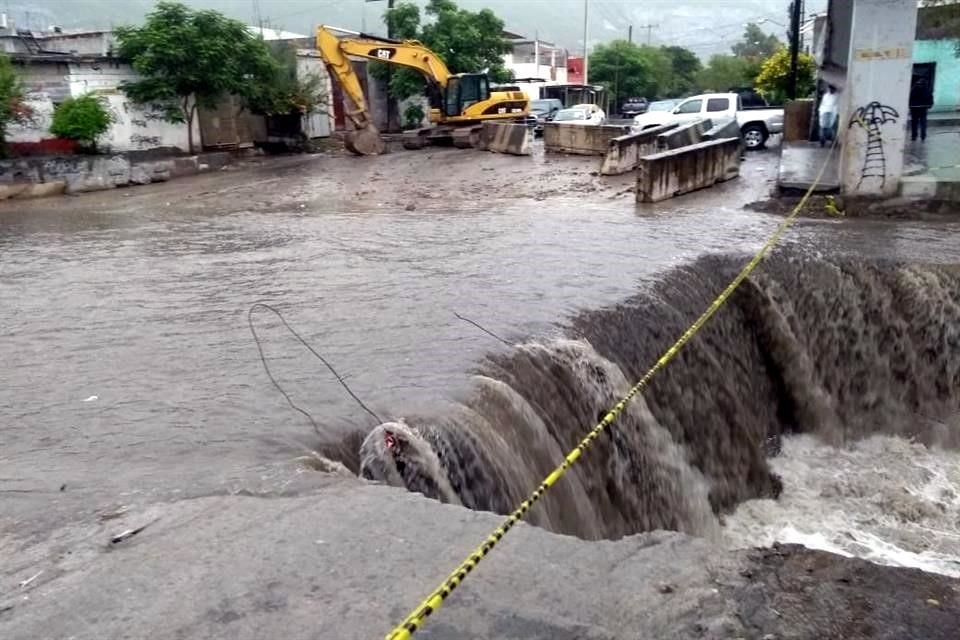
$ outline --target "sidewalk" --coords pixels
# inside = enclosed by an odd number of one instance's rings
[[[960,154],[957,150],[960,146],[960,124],[951,126],[945,125],[946,119],[941,119],[937,125],[929,128],[927,141],[906,142],[901,195],[916,197],[926,197],[951,200],[960,200]],[[823,177],[814,192],[836,192],[840,190],[839,169],[839,150],[835,150],[831,158],[828,148],[821,148],[818,143],[801,141],[783,144],[778,175],[778,186],[780,190],[806,190],[813,184],[824,162],[828,162]]]
[[[960,145],[960,122],[954,126],[935,126],[931,123],[926,141],[907,142],[904,159],[904,173],[900,187],[901,195],[913,198],[926,198],[956,202],[960,202],[960,154],[957,150]]]
[[[932,112],[928,113],[928,126],[932,127],[955,126],[960,126],[960,111],[948,111],[944,112]]]
[[[836,193],[840,188],[839,171],[839,150],[833,150],[829,147],[820,147],[819,143],[802,141],[785,143],[782,144],[777,186],[781,190],[797,190],[804,191],[814,184],[823,164],[827,163],[820,181],[814,190],[815,193]]]

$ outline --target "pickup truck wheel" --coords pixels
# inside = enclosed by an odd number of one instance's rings
[[[764,126],[757,124],[751,124],[746,126],[742,130],[742,135],[746,149],[751,150],[755,150],[763,148],[767,141],[769,135]]]

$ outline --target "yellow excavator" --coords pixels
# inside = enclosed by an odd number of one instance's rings
[[[316,45],[321,57],[356,107],[347,114],[355,127],[346,138],[346,148],[359,155],[374,155],[384,153],[385,145],[373,123],[361,83],[350,61],[350,55],[417,70],[427,79],[431,101],[429,119],[433,126],[405,132],[402,141],[404,148],[415,149],[431,144],[452,144],[464,148],[478,146],[483,121],[524,120],[529,112],[529,99],[522,91],[491,91],[488,75],[481,73],[452,74],[439,56],[419,42],[412,40],[401,41],[336,29],[344,37],[338,37],[331,28],[321,25],[316,31]]]

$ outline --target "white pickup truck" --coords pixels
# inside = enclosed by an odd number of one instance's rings
[[[722,124],[734,118],[740,126],[745,147],[751,150],[763,148],[770,135],[783,133],[784,109],[774,107],[742,107],[740,97],[737,93],[698,94],[685,99],[670,111],[649,111],[634,118],[632,129],[637,131],[670,124],[681,124],[700,119],[710,119],[714,125]]]

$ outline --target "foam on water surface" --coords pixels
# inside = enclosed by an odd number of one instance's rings
[[[784,481],[784,491],[778,500],[753,500],[743,503],[727,521],[723,536],[729,546],[739,548],[776,542],[801,544],[807,547],[865,559],[891,566],[911,567],[960,578],[960,456],[955,452],[913,443],[901,438],[878,436],[841,448],[826,445],[809,435],[785,438],[782,455],[772,464]]]

